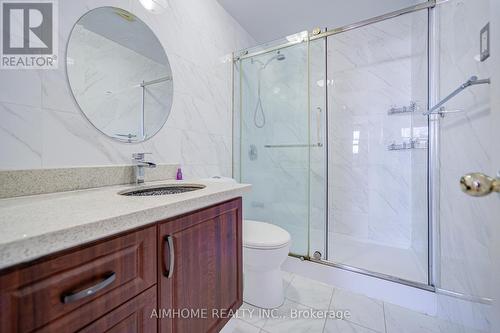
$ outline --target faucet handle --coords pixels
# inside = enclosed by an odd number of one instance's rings
[[[141,152],[139,153],[133,153],[132,156],[133,160],[137,160],[140,161],[144,160],[145,155],[149,155],[153,153],[149,153]]]

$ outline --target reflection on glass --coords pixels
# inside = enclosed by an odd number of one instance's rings
[[[122,9],[110,7],[102,7],[90,11],[77,22],[73,29],[68,43],[67,60],[67,70],[68,78],[73,94],[81,109],[90,122],[99,130],[110,137],[127,142],[143,141],[157,133],[169,116],[173,95],[173,79],[168,59],[162,46],[152,31],[134,15]]]

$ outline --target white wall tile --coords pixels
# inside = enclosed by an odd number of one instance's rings
[[[63,1],[59,3],[60,18],[59,27],[59,57],[61,61],[57,70],[34,71],[3,71],[0,83],[0,102],[31,106],[37,108],[43,107],[37,116],[26,121],[10,121],[8,131],[19,135],[16,143],[8,146],[16,147],[24,142],[35,142],[21,158],[22,149],[7,149],[0,163],[0,169],[9,169],[93,165],[129,164],[132,152],[145,151],[155,154],[150,158],[158,163],[180,163],[186,170],[186,176],[210,176],[216,174],[231,176],[231,64],[227,59],[231,52],[256,43],[215,0],[170,0],[165,11],[158,15],[147,12],[138,1],[126,0],[110,0],[105,2],[94,0],[79,1]],[[76,21],[89,10],[103,5],[119,7],[130,11],[141,19],[155,32],[169,57],[174,79],[174,101],[170,117],[165,125],[155,137],[143,143],[129,145],[116,142],[97,132],[80,113],[79,109],[70,92],[67,80],[64,61],[69,34]],[[18,109],[14,111],[25,116],[30,113]]]
[[[27,169],[40,168],[42,165],[42,134],[41,127],[43,114],[41,108],[0,102],[0,142],[3,142],[0,146],[1,165],[0,169]]]
[[[492,156],[498,151],[493,143],[495,127],[491,120],[491,113],[497,111],[490,108],[490,95],[493,91],[486,84],[468,89],[447,103],[447,109],[460,109],[466,112],[446,116],[440,120],[441,151],[440,162],[440,233],[441,237],[440,260],[441,279],[439,287],[470,296],[485,297],[492,297],[491,255],[492,233],[491,229],[498,221],[498,217],[491,213],[491,207],[498,206],[498,198],[491,196],[475,200],[461,192],[457,182],[465,173],[480,171],[494,176],[497,171],[497,166],[492,166]],[[490,5],[489,0],[453,0],[436,9],[439,25],[440,54],[439,61],[439,97],[444,97],[471,76],[476,75],[480,78],[491,77],[490,58],[484,62],[478,61],[480,29],[489,21]],[[440,296],[438,300],[438,312],[441,317],[472,327],[487,329],[489,325],[488,308],[480,304],[471,303]]]
[[[392,143],[401,143],[410,139],[409,133],[415,125],[427,126],[413,120],[411,115],[388,115],[389,108],[409,106],[412,101],[418,101],[419,108],[426,108],[427,79],[421,75],[426,73],[426,40],[421,37],[427,30],[427,14],[423,11],[381,22],[330,37],[328,43],[329,78],[334,82],[329,91],[329,126],[329,216],[330,230],[357,244],[364,241],[367,245],[366,251],[370,251],[370,244],[387,247],[388,253],[393,247],[395,255],[405,249],[412,253],[415,240],[423,244],[427,236],[427,220],[425,216],[416,214],[416,209],[425,210],[426,186],[420,187],[421,191],[414,191],[415,182],[426,184],[426,172],[413,173],[413,168],[426,168],[426,155],[422,161],[413,159],[413,151],[388,151],[387,146]],[[379,258],[380,265],[370,268],[383,273],[425,282],[426,273],[408,277],[408,272],[426,269],[427,264],[419,261],[423,258],[409,253],[406,257],[414,260],[415,270],[399,269],[395,264],[388,270],[384,270],[386,258]],[[329,259],[338,262],[340,253],[337,245],[336,251],[331,251]],[[356,262],[354,255],[350,264],[362,268],[366,268],[361,261]],[[412,198],[419,195],[424,199],[420,201]],[[420,203],[419,208],[414,208],[415,203]]]

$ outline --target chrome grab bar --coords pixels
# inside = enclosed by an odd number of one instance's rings
[[[424,116],[430,116],[428,115],[438,114],[442,115],[446,112],[441,108],[444,104],[464,90],[469,87],[474,85],[487,84],[491,83],[490,79],[483,79],[479,80],[477,76],[472,76],[471,78],[461,85],[446,97],[439,102],[429,110],[423,113]]]

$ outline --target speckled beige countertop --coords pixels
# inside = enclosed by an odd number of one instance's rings
[[[52,253],[89,242],[192,211],[241,196],[250,189],[251,185],[231,183],[220,183],[198,180],[190,180],[183,183],[207,185],[202,189],[180,194],[142,197],[122,196],[117,192],[136,187],[131,185],[112,186],[83,190],[12,198],[0,199],[0,269],[39,258]],[[176,181],[160,181],[145,184],[150,185],[180,183]]]

